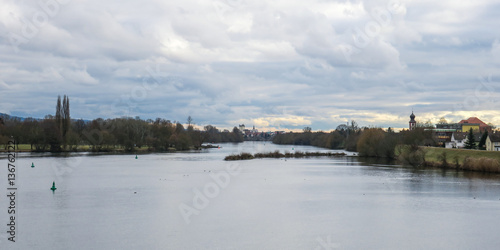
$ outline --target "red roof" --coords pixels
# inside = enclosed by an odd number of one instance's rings
[[[458,123],[462,124],[464,123],[475,124],[479,124],[480,130],[480,131],[489,130],[490,128],[490,126],[485,123],[478,118],[476,117],[471,117],[466,120],[462,120]]]

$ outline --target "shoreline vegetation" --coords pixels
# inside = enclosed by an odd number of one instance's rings
[[[239,154],[233,154],[225,157],[224,159],[225,161],[248,160],[254,159],[271,158],[279,159],[284,158],[301,158],[316,157],[320,157],[324,156],[331,157],[346,156],[346,154],[342,152],[341,153],[327,152],[303,152],[299,151],[292,153],[288,152],[282,153],[278,150],[273,152],[252,154],[243,152]]]
[[[69,97],[65,95],[63,99],[59,96],[57,100],[55,116],[47,115],[44,119],[20,118],[0,114],[0,146],[0,152],[6,152],[8,142],[13,138],[16,142],[15,147],[16,152],[45,152],[58,153],[81,152],[135,153],[150,152],[171,152],[201,149],[208,146],[203,143],[244,142],[243,133],[235,126],[232,131],[221,131],[211,125],[204,126],[202,130],[194,129],[192,117],[187,118],[187,129],[179,122],[162,119],[162,118],[143,120],[138,117],[124,117],[104,120],[100,118],[89,121],[71,119]],[[397,160],[400,164],[415,167],[436,167],[485,172],[500,173],[500,152],[487,152],[482,150],[470,150],[477,147],[474,142],[468,146],[469,150],[461,150],[455,151],[437,147],[439,141],[432,132],[433,126],[429,123],[422,124],[417,123],[415,128],[397,133],[390,128],[386,130],[379,128],[359,127],[354,120],[348,124],[342,124],[330,132],[312,132],[311,127],[305,127],[302,133],[287,133],[275,135],[271,142],[277,144],[308,145],[331,149],[344,149],[348,151],[357,152],[359,156],[392,159]],[[244,153],[234,156],[228,156],[227,160],[262,158],[296,158],[318,156],[341,156],[327,153],[305,153],[299,152],[282,154],[277,152],[250,155]],[[482,149],[485,142],[480,142],[478,146]]]
[[[348,151],[358,152],[358,155],[364,157],[383,158],[396,160],[399,164],[416,168],[428,167],[432,167],[491,173],[500,173],[500,152],[469,149],[449,149],[437,146],[438,140],[433,133],[429,124],[417,124],[416,128],[412,130],[404,130],[398,133],[395,132],[390,128],[386,130],[379,128],[359,128],[353,120],[350,125],[341,125],[335,130],[329,133],[323,132],[311,132],[310,128],[305,128],[303,133],[289,133],[277,135],[272,142],[278,144],[303,145],[309,145],[332,149],[344,149]]]
[[[479,150],[460,149],[433,147],[420,146],[416,147],[411,145],[398,145],[396,148],[396,158],[397,162],[403,165],[410,166],[417,168],[436,168],[462,170],[489,173],[500,173],[500,152]]]
[[[496,173],[500,173],[500,152],[477,150],[454,149],[436,148],[423,148],[425,158],[423,164],[426,167],[435,167],[449,169],[464,170],[480,172]]]
[[[75,120],[70,118],[70,104],[69,97],[65,95],[63,99],[59,96],[57,100],[55,116],[47,115],[42,119],[13,117],[8,115],[0,115],[0,144],[5,151],[8,141],[14,139],[16,143],[16,151],[21,152],[49,152],[53,153],[66,152],[125,152],[129,153],[140,152],[169,152],[202,149],[204,143],[243,142],[243,133],[235,126],[232,131],[226,130],[222,131],[211,125],[204,126],[202,130],[196,129],[190,115],[187,119],[187,127],[176,121],[172,121],[161,118],[143,120],[138,117],[125,117],[110,119],[97,118],[91,121],[86,121],[82,119]]]

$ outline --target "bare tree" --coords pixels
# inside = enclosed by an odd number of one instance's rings
[[[56,116],[55,114],[56,125],[59,131],[62,127],[62,111],[61,98],[59,94],[57,101],[56,108]]]
[[[62,132],[63,140],[69,130],[71,122],[70,119],[69,96],[64,95],[62,110]]]
[[[448,121],[443,117],[441,117],[438,122],[438,124],[448,124]]]

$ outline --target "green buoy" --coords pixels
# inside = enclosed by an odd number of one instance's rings
[[[32,163],[31,167],[34,168],[35,166],[33,162]]]
[[[54,191],[58,188],[55,187],[55,182],[53,182],[53,184],[51,188],[49,188],[53,191]]]
[[[135,159],[138,159],[138,156],[136,155]]]

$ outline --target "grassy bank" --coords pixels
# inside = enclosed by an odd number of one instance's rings
[[[16,145],[16,151],[19,152],[31,152],[31,146],[28,144],[18,144],[20,145]],[[1,145],[0,148],[0,152],[7,152],[7,145]]]
[[[452,149],[429,147],[422,147],[425,157],[425,165],[430,166],[450,168],[465,170],[500,173],[500,152],[477,150]]]
[[[500,152],[493,151],[477,150],[458,149],[454,149],[431,147],[422,147],[425,153],[425,157],[426,161],[442,163],[443,159],[443,154],[447,155],[446,156],[446,162],[455,164],[458,161],[459,164],[463,164],[466,157],[473,158],[480,158],[482,157],[494,159],[500,162]]]
[[[288,153],[288,152],[284,154],[279,152],[280,151],[273,151],[275,152],[263,153],[257,153],[253,155],[249,153],[243,153],[231,155],[225,157],[224,160],[228,161],[235,160],[246,160],[260,158],[297,158],[312,157],[327,156],[331,157],[336,156],[344,156],[347,154],[343,153],[321,152],[302,152],[298,151],[294,153]]]

